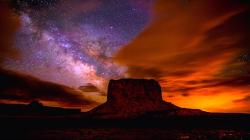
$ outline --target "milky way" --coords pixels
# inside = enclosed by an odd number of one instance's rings
[[[21,54],[19,59],[9,59],[5,61],[5,67],[9,69],[26,73],[44,80],[50,81],[70,86],[75,88],[90,83],[100,88],[105,88],[105,84],[108,79],[124,77],[127,68],[114,63],[112,59],[113,55],[124,45],[130,42],[146,26],[150,19],[149,8],[152,2],[144,0],[135,2],[124,0],[72,0],[68,1],[54,0],[29,0],[23,1],[13,0],[12,5],[16,11],[20,14],[21,26],[15,36],[15,47]]]

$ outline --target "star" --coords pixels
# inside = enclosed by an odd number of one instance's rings
[[[144,28],[150,18],[148,9],[141,11],[136,10],[138,5],[125,0],[114,1],[110,0],[105,1],[89,0],[84,1],[78,0],[69,1],[51,0],[23,0],[25,1],[14,0],[12,3],[13,7],[19,12],[21,21],[21,27],[16,34],[15,43],[15,47],[19,49],[22,57],[19,61],[10,59],[4,62],[7,68],[26,73],[44,80],[55,82],[76,88],[87,83],[96,83],[96,81],[107,81],[112,78],[124,77],[126,72],[126,67],[116,64],[112,59],[113,55],[124,45],[128,43],[132,39]]]

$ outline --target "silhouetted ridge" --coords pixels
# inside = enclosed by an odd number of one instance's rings
[[[31,103],[27,104],[1,104],[0,102],[0,116],[5,115],[16,116],[14,117],[23,116],[41,116],[66,115],[79,114],[81,113],[81,109],[67,108],[54,107],[48,106],[44,106],[41,102],[37,101],[32,101]]]

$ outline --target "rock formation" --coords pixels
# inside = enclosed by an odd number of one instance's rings
[[[154,80],[138,79],[122,79],[118,80],[110,80],[108,87],[107,102],[97,107],[90,112],[93,118],[111,119],[115,118],[119,119],[126,118],[134,118],[152,112],[169,112],[168,115],[181,114],[198,114],[203,111],[195,110],[183,109],[174,105],[171,103],[163,101],[162,97],[161,88],[158,82]]]

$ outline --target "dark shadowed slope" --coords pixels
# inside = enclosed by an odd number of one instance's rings
[[[96,104],[93,102],[85,98],[82,94],[82,93],[74,89],[61,85],[49,82],[46,82],[27,75],[22,74],[7,70],[0,69],[0,102],[8,102],[6,101],[13,102],[19,102],[28,103],[35,100],[43,101],[54,104],[58,104],[59,106],[72,107],[84,107],[84,105]]]

